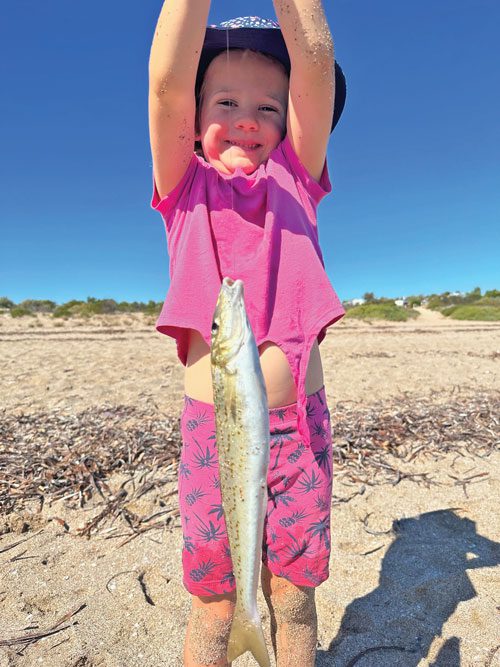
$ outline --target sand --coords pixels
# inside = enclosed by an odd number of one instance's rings
[[[500,603],[500,529],[498,514],[500,456],[496,452],[483,459],[453,455],[437,460],[422,453],[410,463],[416,471],[426,471],[441,485],[428,487],[406,479],[397,484],[368,486],[349,502],[333,504],[332,513],[332,553],[329,579],[316,590],[319,636],[317,664],[335,667],[500,666],[498,610]],[[61,667],[174,667],[182,665],[183,640],[190,606],[189,596],[182,586],[181,557],[182,536],[178,520],[166,529],[150,531],[123,546],[102,532],[88,540],[75,532],[99,511],[98,497],[82,509],[69,509],[63,501],[45,505],[41,514],[28,505],[0,520],[0,667],[42,665]],[[46,315],[15,319],[6,314],[0,316],[0,406],[17,415],[57,410],[71,414],[92,407],[128,405],[157,410],[159,414],[177,416],[183,405],[183,370],[176,358],[174,341],[155,332],[153,318],[140,315],[100,316],[87,320],[54,321]],[[335,405],[369,406],[379,401],[393,405],[402,395],[407,400],[430,399],[436,403],[499,391],[500,323],[450,321],[438,314],[422,309],[420,319],[406,323],[366,323],[344,320],[330,329],[321,347],[327,396],[334,421]],[[77,612],[58,626],[59,632],[29,644],[1,644],[5,640],[53,627],[62,616]],[[459,476],[469,472],[489,473],[465,490],[450,475]],[[270,653],[269,613],[259,590],[259,603]],[[334,495],[349,495],[353,490],[334,480]],[[144,497],[144,507],[157,507],[158,494]],[[246,655],[233,663],[234,667],[255,665]],[[117,474],[108,483],[117,490],[122,480]],[[174,480],[162,493],[176,489]]]

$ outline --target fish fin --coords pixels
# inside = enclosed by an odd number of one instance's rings
[[[227,659],[230,663],[245,652],[250,651],[260,667],[271,667],[270,660],[264,637],[260,620],[257,615],[257,621],[249,617],[244,608],[236,606],[234,614],[228,644]]]

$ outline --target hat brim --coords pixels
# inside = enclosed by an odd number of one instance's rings
[[[252,49],[274,57],[284,65],[288,75],[290,75],[291,65],[289,56],[281,30],[277,28],[221,28],[207,27],[198,68],[196,82],[196,95],[198,96],[206,70],[213,59],[228,48]],[[331,131],[336,127],[344,108],[346,96],[346,81],[341,67],[335,61],[335,100]]]

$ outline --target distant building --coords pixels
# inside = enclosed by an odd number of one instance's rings
[[[356,298],[358,299],[353,299],[344,301],[345,304],[349,306],[354,306],[361,305],[365,303],[365,300],[361,298]]]
[[[394,301],[397,307],[398,306],[403,307],[407,307],[408,305],[408,301],[406,297],[402,297],[404,298],[395,299]]]

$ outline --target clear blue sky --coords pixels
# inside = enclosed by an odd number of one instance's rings
[[[324,0],[338,59],[347,77],[348,97],[344,114],[331,139],[328,154],[333,191],[319,206],[319,230],[327,272],[341,299],[350,299],[371,290],[377,295],[394,296],[438,291],[500,288],[500,87],[498,83],[500,4],[497,0]],[[147,122],[147,67],[151,41],[162,0],[42,0],[18,0],[4,3],[0,25],[0,56],[2,64],[0,144],[0,212],[1,236],[0,294],[18,302],[26,298],[51,299],[59,303],[72,299],[163,300],[168,286],[168,255],[162,217],[149,208],[151,192],[151,161]],[[212,1],[210,23],[248,14],[275,18],[272,0]]]

